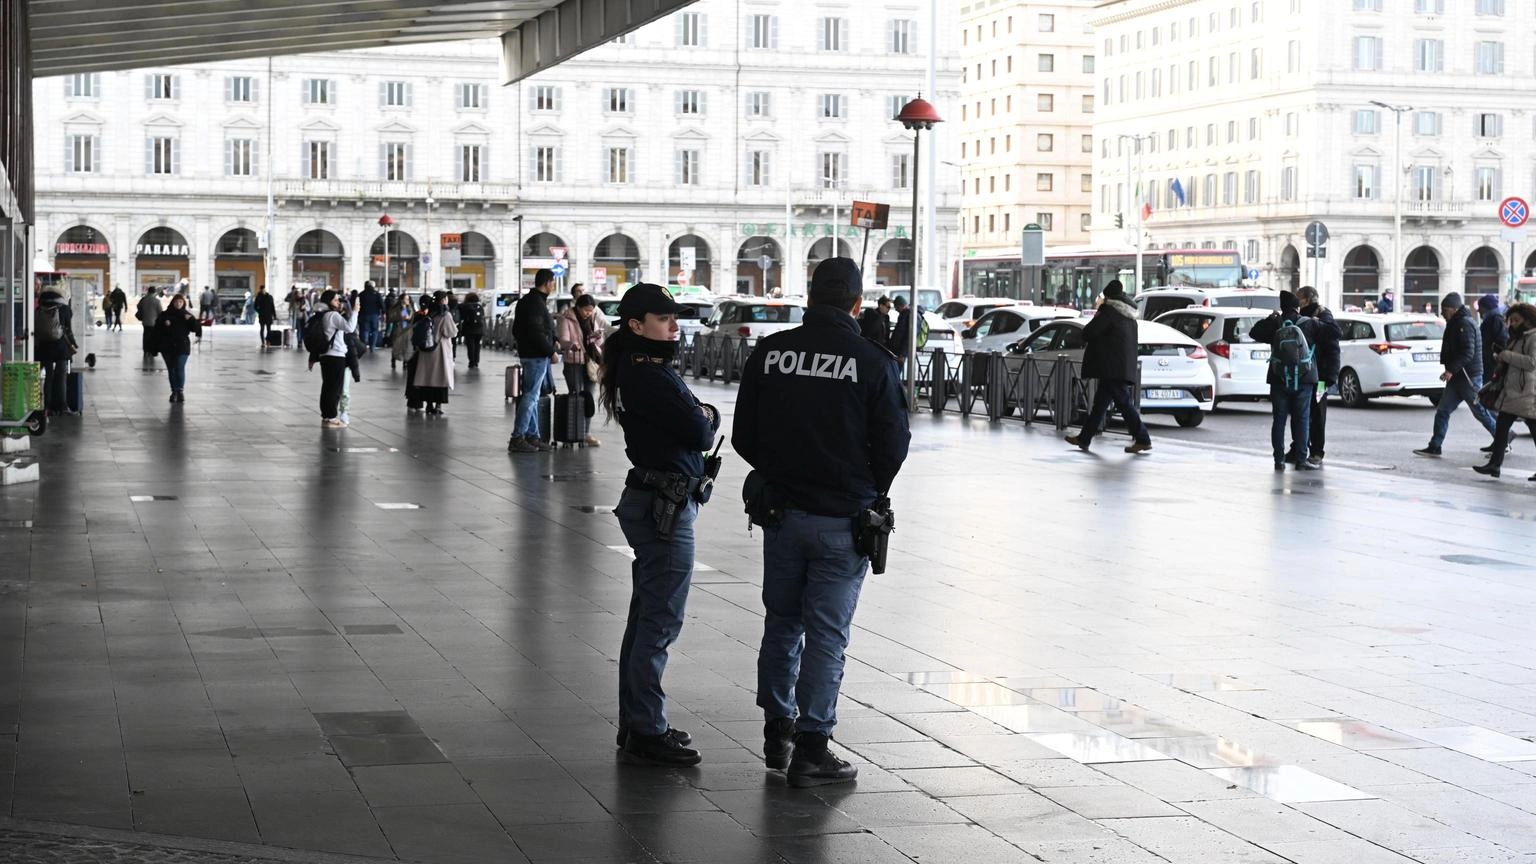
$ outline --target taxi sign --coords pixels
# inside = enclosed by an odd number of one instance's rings
[[[888,227],[889,205],[858,201],[854,201],[851,206],[850,217],[850,224],[854,227],[872,230],[884,230]]]

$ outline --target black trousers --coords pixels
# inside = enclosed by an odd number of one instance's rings
[[[1496,424],[1489,464],[1497,467],[1502,465],[1513,427],[1517,421],[1524,421],[1532,437],[1536,440],[1536,419],[1520,417],[1511,413],[1499,412],[1496,417]]]
[[[468,364],[470,368],[476,368],[479,366],[482,335],[469,335],[462,338],[467,351]]]
[[[44,374],[44,408],[51,413],[63,413],[67,411],[67,379],[71,364],[70,359],[66,357],[62,359],[55,359],[42,362]]]
[[[1325,455],[1326,417],[1328,400],[1326,394],[1322,400],[1314,400],[1310,408],[1309,431],[1309,451],[1308,456],[1322,459]]]
[[[1118,410],[1134,440],[1143,444],[1151,444],[1150,433],[1144,422],[1134,401],[1131,382],[1105,379],[1098,382],[1089,414],[1079,435],[1085,446],[1105,425],[1109,408],[1112,403]]]
[[[320,397],[320,410],[323,419],[335,419],[339,412],[339,404],[343,389],[344,379],[347,369],[347,361],[345,357],[323,356],[320,360],[322,376],[322,387]]]

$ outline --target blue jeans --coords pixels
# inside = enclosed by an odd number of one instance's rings
[[[379,322],[377,316],[364,316],[359,324],[359,337],[363,344],[371,350],[379,346]]]
[[[1119,412],[1134,440],[1143,444],[1151,444],[1149,431],[1141,417],[1133,398],[1131,381],[1098,380],[1090,412],[1079,435],[1085,446],[1104,427],[1109,406],[1112,402]]]
[[[836,722],[836,708],[852,620],[869,561],[855,551],[852,517],[825,517],[788,509],[781,524],[765,530],[763,603],[765,608],[764,632],[758,660],[758,703],[767,719],[795,718],[796,730],[831,735]]]
[[[641,735],[660,735],[668,729],[661,679],[668,659],[668,647],[680,636],[694,562],[694,522],[699,507],[691,500],[678,518],[669,542],[659,539],[651,514],[654,492],[625,488],[614,511],[626,539],[636,555],[632,567],[632,595],[619,655],[619,726]]]
[[[522,358],[522,391],[519,397],[513,437],[542,438],[542,431],[539,427],[538,405],[543,389],[544,377],[549,374],[550,358]]]
[[[179,393],[184,390],[186,375],[185,370],[189,355],[185,354],[173,354],[167,353],[162,356],[166,363],[170,388],[173,393]]]
[[[1286,455],[1286,426],[1289,419],[1293,450],[1299,459],[1306,459],[1310,454],[1310,411],[1315,390],[1310,387],[1294,393],[1290,393],[1275,385],[1271,385],[1270,396],[1273,414],[1271,434],[1273,454],[1275,462],[1283,462]]]
[[[1435,412],[1432,438],[1429,443],[1429,449],[1440,449],[1448,432],[1450,417],[1463,401],[1467,404],[1474,416],[1491,435],[1495,433],[1496,421],[1492,414],[1477,401],[1476,392],[1482,385],[1482,377],[1472,378],[1462,372],[1457,372],[1446,384]]]

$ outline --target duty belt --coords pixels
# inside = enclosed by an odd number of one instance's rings
[[[626,476],[625,485],[629,488],[653,492],[652,516],[659,539],[669,541],[678,518],[686,507],[688,502],[699,491],[703,478],[695,478],[685,474],[632,467]]]

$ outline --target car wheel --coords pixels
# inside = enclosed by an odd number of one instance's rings
[[[1362,408],[1366,406],[1369,400],[1363,393],[1361,383],[1357,373],[1352,369],[1347,368],[1341,371],[1338,387],[1341,400],[1346,407],[1355,408]]]
[[[1174,413],[1174,418],[1179,426],[1183,428],[1191,428],[1198,427],[1203,421],[1205,411],[1198,409],[1184,409]]]

